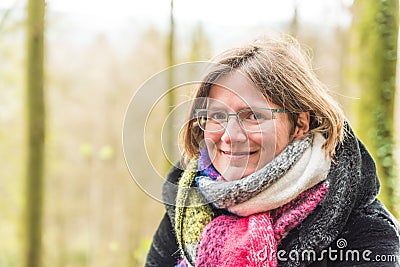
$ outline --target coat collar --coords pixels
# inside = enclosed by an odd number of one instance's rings
[[[300,253],[307,250],[311,250],[318,253],[330,245],[334,240],[338,238],[347,222],[350,215],[353,211],[369,205],[375,200],[379,190],[379,184],[374,161],[359,139],[357,138],[348,124],[345,124],[346,135],[344,140],[336,149],[336,153],[327,178],[330,184],[329,191],[325,198],[320,204],[320,208],[306,218],[298,232],[287,244],[285,250],[290,251],[294,250]],[[297,266],[298,263],[292,262],[293,266]]]

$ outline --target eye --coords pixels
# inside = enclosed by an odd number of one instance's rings
[[[248,119],[255,120],[262,120],[266,119],[265,115],[263,113],[259,112],[253,112],[255,111],[251,112],[250,113]]]
[[[250,123],[262,123],[262,122],[270,120],[272,117],[272,112],[269,110],[265,109],[253,110],[255,109],[251,109],[249,110],[244,110],[241,114],[241,119],[249,122]]]
[[[225,120],[226,118],[226,113],[222,111],[209,111],[208,117],[211,119],[218,120]]]
[[[262,121],[267,119],[266,114],[260,111],[248,111],[247,113],[246,111],[245,119],[251,121]]]

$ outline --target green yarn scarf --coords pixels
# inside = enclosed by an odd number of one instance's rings
[[[197,254],[197,247],[200,240],[201,232],[204,226],[210,222],[215,217],[215,213],[195,185],[195,179],[197,172],[197,167],[198,159],[196,158],[190,161],[179,182],[176,204],[175,231],[180,249],[185,255],[189,262],[195,262],[195,258]]]

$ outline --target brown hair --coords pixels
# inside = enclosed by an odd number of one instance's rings
[[[313,72],[309,58],[296,40],[290,36],[274,37],[268,37],[264,36],[242,47],[230,49],[222,53],[212,61],[216,64],[213,70],[208,73],[196,90],[194,98],[201,101],[194,101],[190,111],[188,122],[184,126],[181,133],[181,140],[183,144],[183,162],[198,155],[200,142],[203,138],[203,133],[193,117],[194,110],[205,105],[204,99],[208,97],[212,85],[222,76],[234,70],[238,70],[249,78],[268,100],[289,111],[289,118],[294,130],[299,112],[310,112],[310,132],[321,132],[327,139],[323,147],[328,155],[333,157],[336,145],[343,140],[343,134],[344,115],[338,104],[329,94],[326,88]]]

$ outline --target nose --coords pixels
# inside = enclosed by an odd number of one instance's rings
[[[247,134],[240,124],[238,118],[230,118],[227,123],[223,134],[220,139],[226,143],[243,142],[244,142],[248,140]]]

